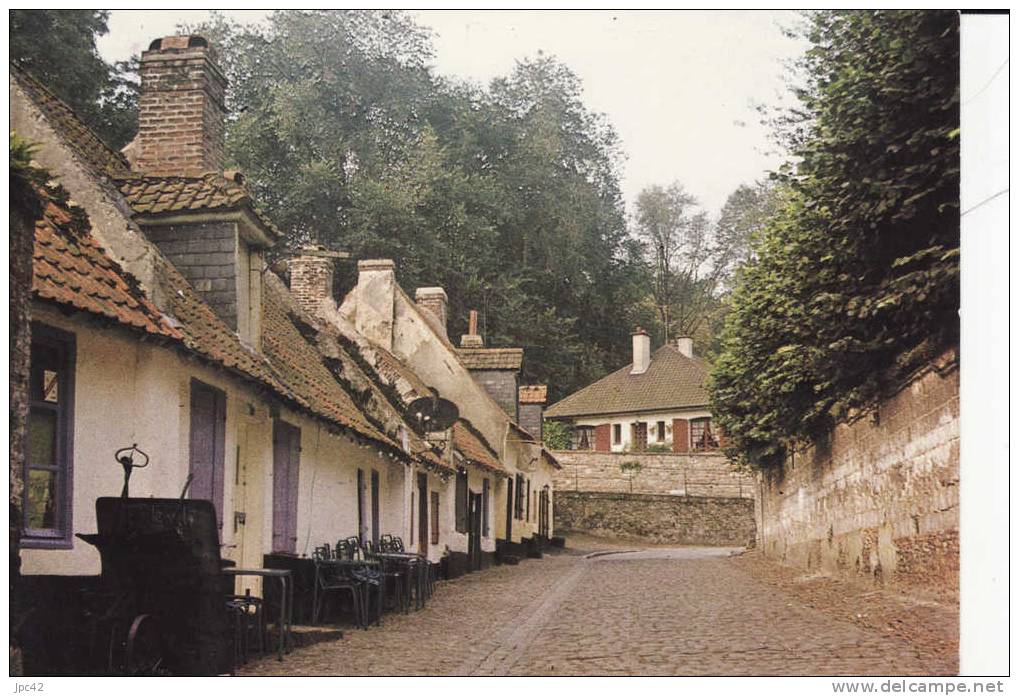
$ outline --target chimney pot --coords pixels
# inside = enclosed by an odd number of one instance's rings
[[[641,327],[637,327],[632,336],[632,364],[630,374],[642,374],[646,372],[650,364],[650,336]]]
[[[468,333],[461,336],[461,348],[480,348],[484,347],[484,340],[478,333],[478,312],[475,310],[470,310],[469,315],[469,320]]]

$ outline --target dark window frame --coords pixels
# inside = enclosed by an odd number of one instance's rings
[[[663,420],[659,420],[656,424],[657,429],[656,440],[658,443],[662,443],[666,441],[666,422]]]
[[[59,550],[73,548],[73,473],[75,398],[76,336],[72,333],[33,321],[31,344],[42,344],[59,352],[61,360],[61,373],[58,383],[59,402],[55,407],[45,402],[38,402],[32,398],[31,379],[29,384],[28,419],[25,424],[25,459],[22,463],[23,488],[22,497],[22,526],[20,546],[26,548]],[[56,447],[57,475],[57,529],[30,529],[27,525],[28,472],[31,468],[29,446],[29,423],[33,408],[43,408],[54,411],[57,415]]]
[[[622,425],[617,423],[612,425],[612,444],[615,445],[621,444],[622,440]]]
[[[719,445],[718,439],[713,430],[711,417],[703,417],[689,420],[689,429],[690,447],[691,451],[699,452],[712,451],[718,449]],[[699,435],[695,435],[695,430],[700,430]]]
[[[491,495],[490,490],[490,482],[488,478],[482,479],[482,537],[487,538],[490,536],[489,514],[490,500]]]
[[[430,544],[434,546],[439,544],[440,538],[440,520],[441,520],[439,507],[440,505],[440,497],[438,491],[430,491],[430,531]]]

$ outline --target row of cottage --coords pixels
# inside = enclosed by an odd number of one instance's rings
[[[499,542],[514,544],[552,535],[552,479],[558,463],[540,444],[542,389],[517,385],[523,350],[485,347],[475,323],[457,347],[447,336],[446,295],[441,288],[419,288],[412,300],[398,284],[392,260],[358,260],[356,286],[339,301],[333,297],[333,266],[342,255],[310,246],[288,260],[289,283],[268,266],[265,255],[282,239],[279,230],[254,204],[239,173],[223,170],[225,80],[206,41],[197,35],[156,39],[142,56],[139,133],[123,153],[111,150],[60,101],[29,75],[13,67],[10,83],[12,131],[37,145],[32,159],[53,181],[35,186],[36,202],[12,200],[11,223],[34,226],[31,372],[27,448],[22,493],[21,574],[26,575],[95,575],[100,555],[74,533],[96,531],[94,500],[119,493],[123,476],[113,452],[134,444],[152,459],[131,478],[131,496],[176,498],[187,485],[187,495],[214,501],[224,556],[241,566],[260,566],[266,553],[308,555],[319,545],[354,535],[373,540],[386,533],[402,537],[408,549],[466,570],[490,564]]]

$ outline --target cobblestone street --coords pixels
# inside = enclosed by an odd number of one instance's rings
[[[944,674],[957,669],[950,659],[937,662],[904,639],[837,618],[745,572],[726,549],[654,548],[634,552],[608,548],[599,554],[576,551],[494,568],[440,584],[427,609],[407,615],[386,615],[382,626],[365,631],[346,629],[344,638],[295,650],[281,663],[272,658],[259,660],[240,672],[244,675],[669,675]]]

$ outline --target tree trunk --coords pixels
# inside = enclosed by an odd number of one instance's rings
[[[9,214],[10,244],[9,303],[10,333],[9,420],[10,462],[9,487],[9,567],[10,607],[9,614],[10,640],[9,644],[10,674],[14,676],[22,674],[22,655],[14,634],[16,622],[20,615],[17,604],[17,592],[20,575],[20,537],[22,526],[22,508],[23,474],[26,452],[31,330],[31,314],[32,258],[34,238],[34,224],[39,214],[38,200],[32,191],[12,177],[11,186],[11,206]]]

